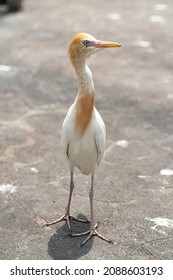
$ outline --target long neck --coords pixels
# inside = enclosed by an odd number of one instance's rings
[[[76,64],[75,70],[77,75],[79,88],[78,93],[78,97],[82,97],[82,96],[90,94],[94,94],[94,86],[93,79],[91,71],[88,66],[86,62],[86,60],[82,60]]]
[[[93,78],[92,79],[92,74],[86,62],[86,60],[81,60],[74,65],[78,80],[78,83],[79,87],[78,92],[75,103],[76,103],[76,107],[75,124],[77,132],[82,136],[88,127],[89,126],[94,108],[94,95],[95,97]]]

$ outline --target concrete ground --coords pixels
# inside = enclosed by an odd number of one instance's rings
[[[67,0],[55,1],[25,0],[23,12],[10,14],[1,7],[0,12],[0,259],[173,259],[173,253],[173,92],[172,88],[173,80],[173,48],[173,4],[172,0],[129,1]],[[84,238],[66,238],[68,231],[64,222],[44,229],[45,222],[61,216],[66,205],[69,191],[69,174],[68,165],[61,149],[60,139],[62,122],[68,109],[75,97],[77,90],[76,77],[67,57],[67,45],[73,34],[82,31],[88,32],[100,39],[116,41],[124,46],[119,49],[105,50],[90,58],[89,63],[94,76],[96,92],[96,106],[104,119],[107,129],[107,146],[105,154],[96,174],[95,195],[95,207],[96,219],[100,221],[99,232],[115,241],[113,246],[97,238],[93,239],[82,248],[78,248]],[[83,176],[76,169],[75,178],[75,187],[72,204],[72,215],[90,218],[89,199],[90,177]],[[89,225],[72,222],[73,231],[84,231]]]

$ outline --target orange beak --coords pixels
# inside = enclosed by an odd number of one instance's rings
[[[95,40],[97,41],[93,41],[92,46],[96,47],[97,48],[110,48],[121,47],[122,45],[118,43],[106,41],[101,41]]]

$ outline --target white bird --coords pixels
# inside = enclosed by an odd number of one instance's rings
[[[121,45],[117,43],[97,40],[96,38],[89,34],[85,33],[79,33],[74,35],[74,36],[70,42],[68,49],[69,58],[76,72],[79,89],[75,101],[71,106],[64,120],[62,128],[62,147],[69,164],[71,176],[70,185],[70,190],[68,202],[65,214],[57,220],[46,224],[48,226],[59,222],[65,219],[71,232],[70,236],[78,236],[87,235],[87,237],[81,245],[84,245],[92,236],[96,236],[110,243],[112,242],[100,234],[97,229],[97,225],[94,221],[93,191],[94,185],[94,178],[96,169],[100,162],[104,154],[106,138],[106,132],[105,125],[99,113],[96,109],[94,105],[95,92],[92,74],[86,62],[87,58],[92,54],[104,48],[109,48],[120,47]],[[73,219],[80,221],[84,221],[75,218],[70,215],[70,206],[72,194],[74,188],[73,175],[75,166],[85,175],[91,175],[91,186],[89,194],[91,217],[90,228],[88,231],[80,233],[74,233],[71,231],[70,220]]]

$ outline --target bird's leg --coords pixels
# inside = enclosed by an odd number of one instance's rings
[[[71,231],[70,220],[75,220],[81,222],[89,222],[86,220],[84,220],[76,218],[70,215],[70,208],[72,195],[74,187],[73,174],[73,172],[71,172],[70,186],[70,190],[69,195],[68,202],[65,214],[58,219],[56,220],[52,220],[54,221],[45,224],[46,228],[47,227],[54,224],[58,223],[65,220],[70,231]]]
[[[65,219],[67,223],[69,229],[71,232],[70,220],[73,220],[86,223],[87,221],[88,223],[88,220],[84,220],[82,219],[76,218],[70,215],[70,209],[72,194],[74,188],[73,173],[72,171],[71,173],[70,188],[69,199],[68,197],[68,202],[65,215],[64,216]]]
[[[112,244],[112,241],[106,238],[100,234],[97,230],[98,224],[95,224],[94,221],[94,208],[93,204],[94,192],[93,188],[94,186],[94,176],[91,176],[91,188],[89,193],[90,203],[91,219],[91,225],[89,230],[85,232],[79,233],[71,233],[71,236],[77,237],[78,236],[88,235],[84,241],[82,242],[81,246],[85,245],[87,241],[91,239],[93,236],[97,236],[103,240],[107,242]]]

